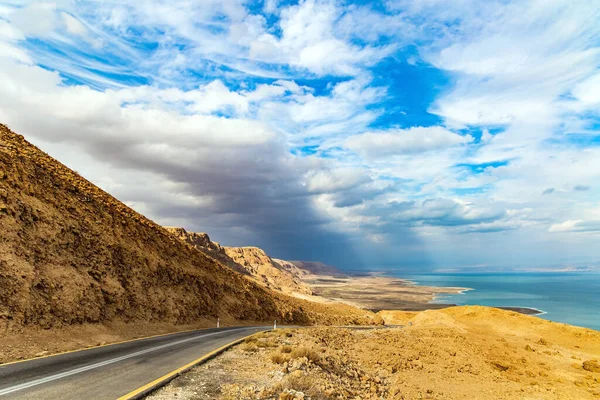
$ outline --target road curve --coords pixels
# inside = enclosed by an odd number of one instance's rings
[[[47,400],[58,399],[63,400],[78,399],[116,399],[230,342],[259,331],[269,330],[269,327],[258,327],[238,327],[198,330],[142,339],[36,359],[10,364],[0,365],[0,399],[43,399]]]

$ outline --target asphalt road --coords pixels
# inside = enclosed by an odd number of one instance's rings
[[[9,399],[62,400],[77,399],[116,399],[230,342],[258,331],[268,330],[270,327],[234,327],[231,328],[210,329],[179,333],[127,342],[4,365],[0,365],[0,400]]]

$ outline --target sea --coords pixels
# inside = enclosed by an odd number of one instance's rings
[[[525,307],[534,308],[542,312],[539,317],[553,321],[600,330],[600,273],[577,272],[579,273],[472,273],[450,274],[430,274],[410,275],[394,273],[396,277],[410,280],[421,285],[461,287],[474,289],[460,294],[440,295],[434,302],[462,305],[502,306]]]

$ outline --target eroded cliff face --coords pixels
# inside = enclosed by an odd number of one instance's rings
[[[225,247],[216,242],[211,241],[207,233],[190,232],[181,227],[165,227],[165,229],[181,240],[215,259],[234,270],[247,276],[252,280],[267,288],[288,294],[294,295],[298,294],[311,295],[312,291],[309,286],[302,281],[301,277],[310,273],[299,268],[290,262],[271,258],[262,249],[255,247]]]
[[[217,260],[222,264],[244,275],[250,276],[250,272],[227,255],[225,248],[218,243],[212,241],[207,233],[201,232],[189,232],[180,227],[165,227],[166,230],[181,240],[198,250]]]
[[[126,322],[145,321],[165,321],[177,324],[191,323],[206,317],[227,316],[233,319],[254,321],[278,319],[292,323],[309,323],[372,322],[380,319],[372,314],[349,307],[316,304],[282,295],[264,288],[177,238],[158,225],[128,207],[29,143],[21,136],[0,124],[0,333],[29,326],[49,328],[89,322],[98,323],[119,319]]]
[[[180,227],[165,227],[165,229],[181,240],[236,271],[246,275],[256,282],[268,288],[292,295],[313,295],[314,293],[309,284],[302,280],[311,275],[318,275],[339,276],[344,274],[335,267],[320,262],[298,261],[289,261],[272,258],[263,250],[257,247],[225,247],[211,240],[208,234],[203,232],[190,232]]]
[[[309,286],[302,281],[300,277],[303,272],[291,264],[285,261],[272,259],[262,249],[255,247],[225,247],[224,249],[227,255],[234,261],[240,265],[258,282],[271,289],[278,290],[284,293],[293,294],[297,293],[302,294],[311,295],[312,291]]]

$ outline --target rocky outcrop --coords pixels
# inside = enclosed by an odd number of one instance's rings
[[[198,250],[217,260],[222,264],[242,274],[250,276],[250,272],[227,255],[225,248],[218,243],[212,241],[207,233],[188,232],[184,228],[178,227],[165,227],[166,230],[181,240]]]
[[[300,268],[297,266],[292,262],[284,260],[278,259],[271,259],[275,262],[280,265],[283,269],[287,271],[291,274],[295,276],[300,278],[305,277],[312,274],[309,270],[308,270]]]
[[[202,249],[204,251],[218,252],[222,251],[222,247],[218,243],[211,241],[207,233],[203,233],[189,232],[183,228],[179,227],[164,227],[165,229],[185,242],[198,249]]]
[[[271,259],[262,249],[255,247],[224,247],[225,253],[235,262],[243,267],[256,281],[269,288],[290,294],[296,293],[309,295],[313,294],[311,288],[301,280],[300,276],[303,272],[287,261]]]
[[[273,259],[261,249],[256,247],[225,247],[216,242],[211,241],[207,233],[189,232],[180,227],[165,227],[165,229],[181,240],[222,263],[232,269],[249,277],[254,281],[270,289],[293,295],[299,294],[312,295],[310,287],[301,280],[301,276],[310,274],[309,272],[301,269],[288,261]]]

